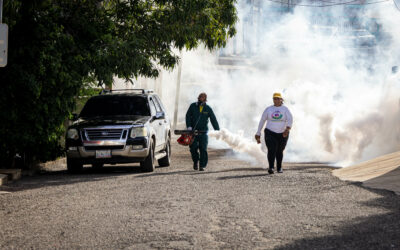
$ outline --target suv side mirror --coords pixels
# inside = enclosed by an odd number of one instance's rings
[[[165,113],[163,112],[157,112],[155,118],[156,119],[164,119],[165,117]]]

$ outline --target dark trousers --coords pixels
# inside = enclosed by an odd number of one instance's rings
[[[199,162],[201,167],[205,168],[207,166],[208,160],[207,145],[208,147],[208,135],[206,134],[200,134],[196,136],[195,137],[193,142],[190,146],[190,150],[193,162],[195,163]]]
[[[289,136],[285,138],[284,136],[283,138],[283,133],[276,133],[267,129],[264,130],[265,134],[265,139],[266,145],[268,149],[268,158],[269,168],[274,168],[274,163],[276,158],[277,164],[277,168],[278,170],[282,168],[283,152],[286,146]]]

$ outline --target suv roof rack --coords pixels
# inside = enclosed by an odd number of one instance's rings
[[[154,93],[154,91],[153,90],[139,89],[120,89],[110,90],[104,89],[99,93],[102,94],[109,94],[115,92],[140,92],[142,94],[150,93]]]

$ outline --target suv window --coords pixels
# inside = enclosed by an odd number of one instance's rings
[[[155,104],[156,110],[158,112],[162,112],[162,110],[158,100],[156,99],[158,98],[153,97],[153,100]]]
[[[131,96],[111,95],[106,96],[101,96],[91,97],[85,105],[80,114],[80,117],[85,117],[87,118],[99,116],[122,116],[129,115],[150,116],[150,111],[147,102],[146,98],[139,96]]]
[[[165,111],[165,109],[159,97],[158,96],[154,96],[156,101],[160,107],[160,108],[164,113]]]
[[[154,115],[152,116],[156,115],[156,106],[153,100],[154,99],[150,97],[149,100],[150,100],[149,102],[151,111],[151,115]]]

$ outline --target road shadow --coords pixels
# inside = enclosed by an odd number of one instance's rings
[[[205,172],[201,171],[195,170],[191,168],[188,170],[182,170],[170,172],[165,172],[151,173],[135,176],[139,178],[145,177],[156,176],[181,175],[198,175],[200,174],[205,175],[221,173],[230,172],[252,171],[261,171],[266,172],[266,169],[260,168],[237,168],[222,170],[216,170],[214,171],[206,168]]]
[[[282,168],[286,171],[293,171],[309,169],[337,169],[337,167],[335,167],[328,165],[320,165],[316,164],[314,165],[310,165],[304,164],[306,165],[292,165]]]
[[[281,247],[275,249],[285,250],[304,249],[357,249],[400,249],[400,197],[393,192],[385,190],[379,190],[367,188],[370,191],[378,194],[382,197],[361,203],[367,206],[379,208],[384,208],[387,212],[383,214],[379,214],[362,218],[358,218],[342,222],[340,226],[335,229],[336,234],[327,236],[318,236],[303,238]],[[364,188],[360,183],[352,183]]]
[[[217,180],[221,180],[238,179],[252,178],[259,177],[271,177],[273,176],[267,173],[262,173],[264,174],[247,175],[243,175],[229,176],[218,177]]]
[[[183,170],[168,172],[146,173],[135,177],[140,178],[154,176],[158,176],[181,175],[213,175],[223,173],[248,172],[260,172],[260,174],[239,175],[233,176],[228,176],[218,177],[219,180],[247,178],[265,176],[269,176],[266,168],[256,167],[239,167],[228,169],[218,170],[214,170],[208,166],[205,171],[194,170],[191,168],[187,170]],[[296,166],[288,168],[283,171],[298,171],[308,169],[315,169],[315,170],[323,168],[329,168],[326,166]],[[277,174],[279,173],[274,173]]]
[[[400,195],[400,166],[397,166],[396,168],[384,174],[370,179],[363,182],[363,185],[367,187],[378,188],[390,190],[395,192]]]
[[[42,188],[47,186],[51,186],[72,185],[77,183],[88,182],[93,182],[114,179],[120,176],[134,175],[143,173],[139,166],[129,165],[123,166],[105,166],[101,168],[97,169],[90,167],[84,167],[80,173],[75,174],[71,174],[66,171],[68,170],[54,170],[56,171],[43,170],[39,172],[32,176],[23,176],[20,180],[10,183],[6,185],[0,186],[0,191],[5,191],[14,192],[26,190],[31,189]]]
[[[217,179],[222,180],[230,179],[234,179],[249,178],[254,177],[267,176],[282,175],[281,173],[277,173],[275,169],[275,174],[271,175],[267,173],[267,168],[255,167],[243,167],[239,168],[235,168],[216,171],[212,171],[200,172],[197,174],[214,174],[219,173],[240,172],[250,172],[248,171],[257,172],[263,172],[259,174],[240,175],[232,176],[225,176],[217,178]],[[321,166],[317,165],[315,166],[296,166],[294,167],[292,166],[288,168],[284,168],[284,172],[309,170],[317,171],[322,168],[330,168],[327,166]]]
[[[53,176],[66,174],[72,177],[74,176],[85,175],[107,174],[108,175],[117,175],[133,173],[141,173],[141,170],[139,166],[131,165],[125,165],[123,166],[119,165],[111,166],[107,165],[100,168],[94,168],[89,166],[85,166],[82,170],[82,171],[76,174],[72,174],[68,173],[66,169],[53,171],[45,170],[42,171],[37,174],[42,176],[46,175]]]
[[[146,173],[142,173],[142,175],[134,176],[137,178],[149,177],[160,176],[178,175],[190,175],[196,172],[194,171],[196,170],[191,169],[193,170],[183,170],[167,172],[158,172]]]
[[[197,174],[208,175],[213,174],[228,173],[247,172],[258,172],[258,174],[246,174],[248,175],[241,174],[243,175],[225,176],[217,177],[217,180],[239,179],[248,178],[263,177],[269,175],[267,171],[268,170],[264,168],[248,167],[240,167],[242,168],[237,168],[227,169],[215,171],[209,171],[194,173],[192,174]]]

